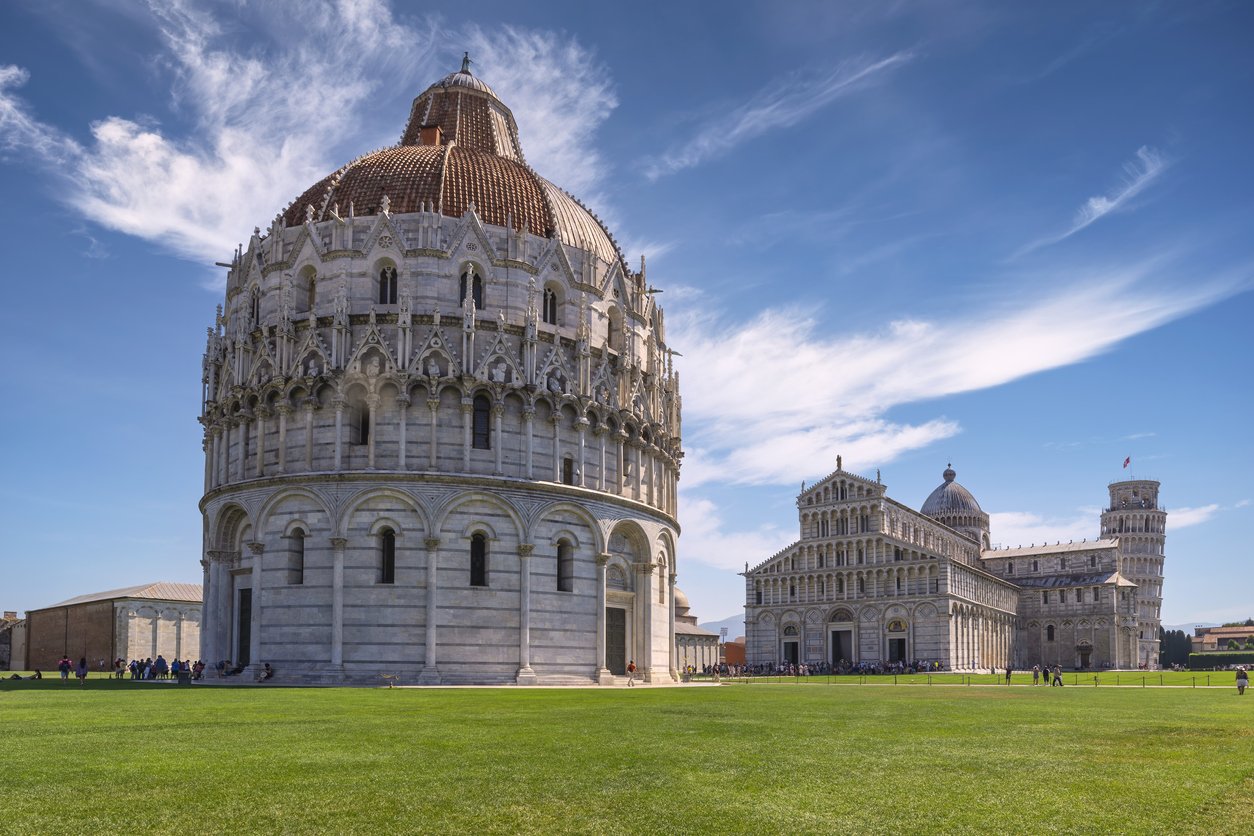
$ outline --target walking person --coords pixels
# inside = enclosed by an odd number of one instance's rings
[[[1012,668],[1009,665],[1006,669],[1005,678],[1005,682],[1007,686],[1011,685]]]
[[[1238,668],[1236,675],[1236,684],[1238,692],[1238,695],[1243,695],[1245,690],[1248,686],[1248,671],[1244,668]]]
[[[634,679],[636,671],[636,667],[632,659],[627,666],[628,682],[628,687],[634,687]]]
[[[1038,686],[1039,684],[1041,670],[1039,665],[1034,665],[1032,670],[1033,682],[1033,686]]]
[[[85,685],[85,681],[87,677],[88,669],[88,663],[86,657],[81,657],[78,664],[76,672],[78,682],[80,686]]]
[[[73,666],[73,664],[67,655],[63,655],[59,661],[57,666],[60,673],[60,677],[63,685],[68,679],[69,673]]]
[[[1055,665],[1053,672],[1053,687],[1061,687],[1063,686],[1061,665]]]

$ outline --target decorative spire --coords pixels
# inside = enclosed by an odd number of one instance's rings
[[[468,55],[468,52],[464,52],[461,69],[460,72],[467,74],[471,74],[470,70],[470,66],[472,62]]]

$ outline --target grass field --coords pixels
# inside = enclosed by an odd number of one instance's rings
[[[1254,694],[1238,699],[1233,688],[800,687],[794,684],[649,689],[332,689],[192,687],[94,680],[84,687],[47,680],[0,684],[0,741],[6,767],[0,786],[0,833],[82,832],[88,829],[211,832],[849,832],[1247,833],[1254,818]]]
[[[1235,671],[1102,671],[1098,672],[1066,672],[1063,676],[1065,686],[1102,687],[1235,687]],[[878,684],[927,685],[1005,685],[1004,671],[1000,674],[965,674],[955,673],[880,675],[858,676],[854,675],[794,677],[752,677],[743,679],[723,677],[722,681],[750,684],[769,682],[782,684],[841,685]],[[1032,685],[1031,673],[1013,672],[1012,686]],[[712,681],[712,677],[698,676],[695,681]]]

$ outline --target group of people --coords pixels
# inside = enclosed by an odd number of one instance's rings
[[[88,672],[88,663],[85,657],[80,658],[76,666],[67,655],[63,655],[57,664],[57,666],[62,682],[68,681],[71,670],[75,673],[77,680],[80,685],[84,685]]]
[[[717,665],[704,665],[700,673],[709,676],[751,677],[758,676],[814,676],[837,675],[885,675],[941,672],[946,669],[941,662],[920,660],[891,662],[862,662],[854,664],[842,659],[835,664],[824,662],[800,663],[763,663],[752,665],[742,665],[721,663]],[[697,672],[694,665],[692,672]]]
[[[159,653],[155,660],[150,657],[142,660],[132,659],[128,664],[122,657],[114,660],[114,676],[119,679],[128,678],[132,680],[152,680],[178,678],[180,673],[189,673],[195,678],[199,678],[205,666],[199,661],[193,663],[189,660],[174,660],[170,663]]]
[[[1033,678],[1033,686],[1042,685],[1051,686],[1051,673],[1052,675],[1052,686],[1063,687],[1062,673],[1062,669],[1060,665],[1055,665],[1052,669],[1047,665],[1034,665],[1032,670]],[[1011,669],[1007,669],[1006,675],[1007,685],[1010,681]]]

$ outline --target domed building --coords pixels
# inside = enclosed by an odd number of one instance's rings
[[[235,253],[229,264],[225,302],[208,334],[202,383],[205,463],[203,660],[273,666],[283,681],[377,681],[381,673],[420,683],[611,682],[633,659],[646,680],[675,677],[676,500],[681,454],[679,387],[660,309],[641,269],[631,270],[605,225],[578,201],[527,166],[513,114],[466,63],[415,98],[399,144],[355,159],[313,185]]]
[[[746,565],[746,663],[774,667],[803,664],[845,670],[856,667],[884,669],[923,665],[949,670],[1029,669],[1035,665],[1081,670],[1157,666],[1165,513],[1158,505],[1158,482],[1138,481],[1111,483],[1109,508],[1101,516],[1099,536],[1090,541],[991,548],[989,518],[971,492],[957,482],[951,465],[918,511],[890,498],[882,482],[845,471],[838,456],[837,469],[797,497],[801,537],[796,542],[752,568]]]

